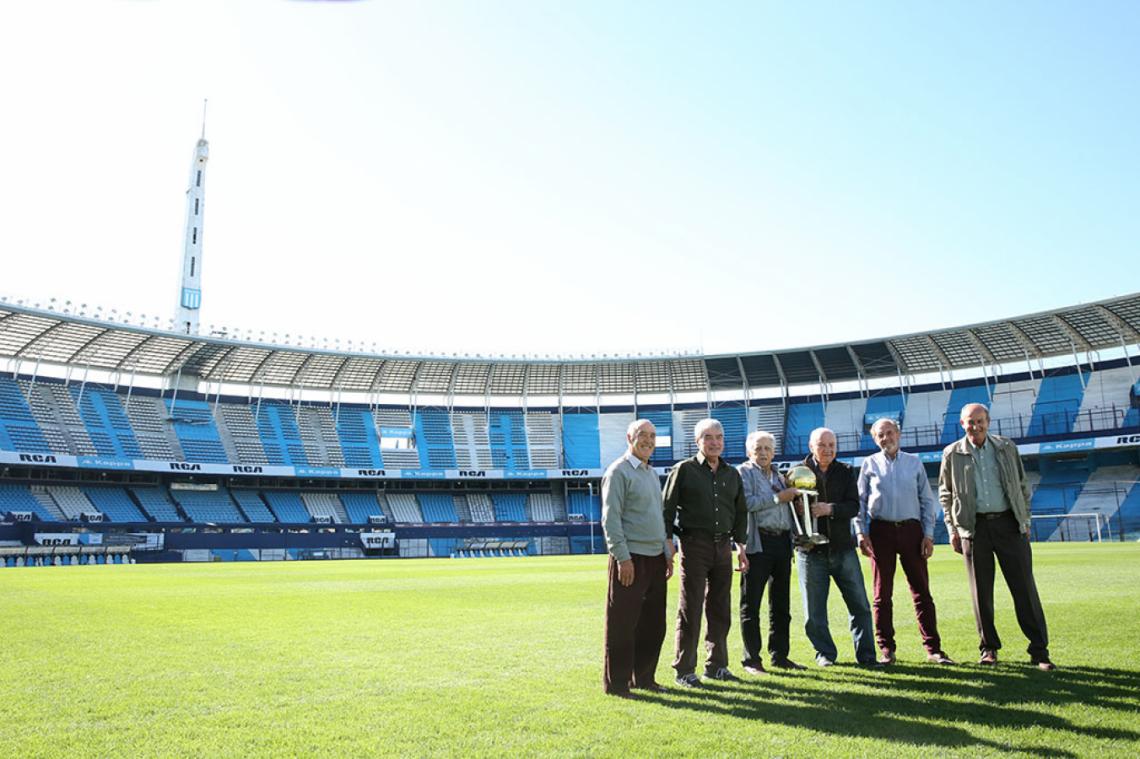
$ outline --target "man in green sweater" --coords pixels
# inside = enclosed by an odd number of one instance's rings
[[[664,638],[667,582],[673,572],[673,547],[666,537],[660,481],[649,461],[656,445],[656,429],[649,420],[636,420],[627,429],[628,452],[608,467],[602,481],[602,526],[609,554],[604,653],[604,692],[629,699],[631,687],[657,692],[664,688],[656,682],[655,674]]]

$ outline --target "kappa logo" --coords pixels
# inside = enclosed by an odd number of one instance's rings
[[[57,463],[57,459],[55,455],[22,453],[18,455],[21,462],[38,463]]]

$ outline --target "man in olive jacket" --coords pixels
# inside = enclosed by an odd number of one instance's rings
[[[1001,642],[994,623],[994,603],[995,555],[1014,602],[1016,618],[1029,643],[1028,650],[1032,663],[1045,672],[1055,668],[1049,657],[1046,621],[1033,575],[1030,542],[1030,494],[1024,468],[1016,445],[1006,438],[988,434],[989,412],[984,405],[975,403],[964,406],[959,417],[966,436],[944,449],[939,479],[939,494],[953,549],[964,556],[980,642],[980,664],[996,665]]]

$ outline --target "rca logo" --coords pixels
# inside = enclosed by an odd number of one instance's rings
[[[55,455],[19,453],[19,459],[22,462],[37,463],[57,463],[57,459]]]

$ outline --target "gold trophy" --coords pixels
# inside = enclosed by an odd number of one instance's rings
[[[817,545],[829,543],[829,539],[818,532],[818,523],[816,518],[812,517],[810,509],[812,499],[818,497],[818,493],[815,489],[817,483],[815,473],[807,466],[800,465],[792,468],[786,473],[786,480],[789,486],[797,488],[801,497],[799,510],[794,500],[789,503],[796,532],[794,540],[798,545],[805,545],[809,543]]]

